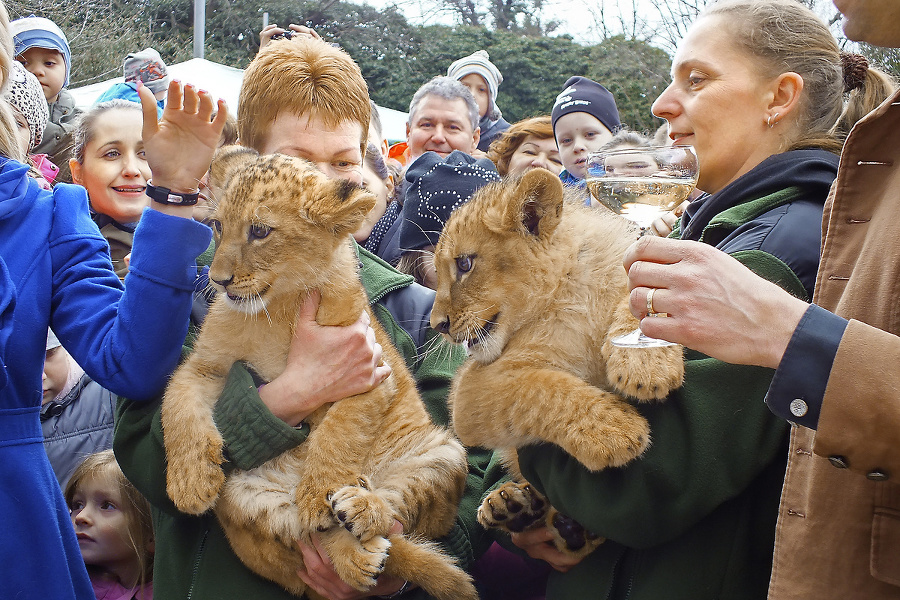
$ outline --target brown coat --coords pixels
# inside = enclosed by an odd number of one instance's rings
[[[838,175],[824,214],[822,255],[813,302],[850,320],[840,344],[828,382],[817,431],[794,426],[777,530],[774,567],[768,597],[773,600],[798,599],[900,599],[900,336],[900,143],[900,92],[858,123],[845,144]]]

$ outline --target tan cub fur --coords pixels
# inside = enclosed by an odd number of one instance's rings
[[[494,183],[478,191],[471,201],[452,212],[434,252],[439,284],[431,323],[453,341],[469,345],[470,358],[457,373],[451,393],[453,421],[458,437],[467,445],[509,449],[505,455],[514,480],[487,498],[478,513],[481,524],[519,531],[544,520],[557,535],[558,548],[586,555],[601,541],[589,534],[574,540],[569,530],[573,524],[547,506],[543,498],[523,480],[515,458],[515,448],[546,441],[561,447],[591,471],[623,465],[640,455],[650,443],[649,426],[628,399],[661,399],[681,385],[684,371],[681,347],[626,349],[613,346],[610,339],[634,330],[639,324],[629,311],[626,275],[621,262],[625,250],[637,237],[637,231],[624,219],[604,210],[590,209],[565,199],[561,181],[544,169],[534,169],[517,181]]]
[[[167,491],[179,510],[197,515],[213,508],[236,554],[249,568],[299,596],[308,591],[296,572],[303,562],[295,541],[318,531],[340,577],[361,591],[371,587],[382,570],[416,583],[435,596],[446,600],[478,598],[469,577],[431,542],[451,530],[468,472],[464,449],[448,431],[432,424],[403,360],[371,312],[372,325],[393,374],[373,391],[322,407],[306,420],[312,429],[306,442],[250,471],[223,472],[223,440],[213,421],[213,408],[233,362],[246,361],[267,382],[285,370],[287,354],[299,307],[313,288],[322,292],[316,322],[325,325],[350,325],[369,304],[358,276],[358,260],[349,238],[375,203],[372,194],[344,181],[329,180],[305,161],[280,155],[260,156],[248,149],[229,147],[218,152],[211,168],[212,187],[219,199],[216,211],[217,249],[209,277],[219,291],[190,357],[175,373],[166,391],[162,409],[162,424],[168,463]],[[403,525],[404,535],[388,534],[395,518]]]

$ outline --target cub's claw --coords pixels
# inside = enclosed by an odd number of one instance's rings
[[[336,491],[331,498],[331,509],[336,521],[361,541],[365,541],[375,536],[387,536],[394,520],[390,507],[375,493],[371,491],[372,487],[367,478],[361,476],[357,486],[346,486]]]
[[[480,524],[487,528],[493,527],[512,532],[520,532],[542,525],[546,525],[553,535],[555,547],[562,552],[575,556],[585,556],[594,550],[604,539],[588,531],[576,521],[560,513],[549,505],[545,498],[528,484],[509,481],[487,496],[478,511],[477,517]]]
[[[681,386],[683,382],[684,372],[683,350],[681,346],[671,346],[655,348],[644,348],[637,352],[632,349],[615,347],[610,345],[609,359],[607,363],[607,379],[614,389],[626,396],[642,401],[665,399],[671,391]]]
[[[349,585],[361,591],[366,591],[376,584],[378,577],[384,570],[391,544],[385,537],[375,536],[363,543],[348,535],[349,541],[345,544],[341,544],[341,551],[335,553],[332,559],[335,570],[340,578]]]

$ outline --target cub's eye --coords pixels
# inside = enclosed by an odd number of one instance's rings
[[[211,219],[210,224],[214,231],[217,235],[221,235],[222,233],[222,225],[220,221],[216,220],[212,220]]]
[[[268,236],[272,229],[268,226],[260,224],[252,224],[249,231],[249,239],[262,239]]]
[[[470,255],[463,255],[456,258],[456,266],[459,273],[467,273],[473,268],[474,264],[474,257]]]

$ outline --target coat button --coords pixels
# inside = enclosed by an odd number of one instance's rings
[[[875,471],[870,472],[866,475],[867,479],[878,482],[883,481],[887,481],[889,477],[888,478],[888,474],[882,471],[875,470]]]
[[[835,455],[828,457],[828,459],[834,467],[842,469],[848,468],[849,464],[846,458],[842,456]]]
[[[806,415],[808,411],[808,407],[807,403],[803,400],[798,398],[793,400],[790,404],[790,411],[793,416],[798,417],[802,417]]]

